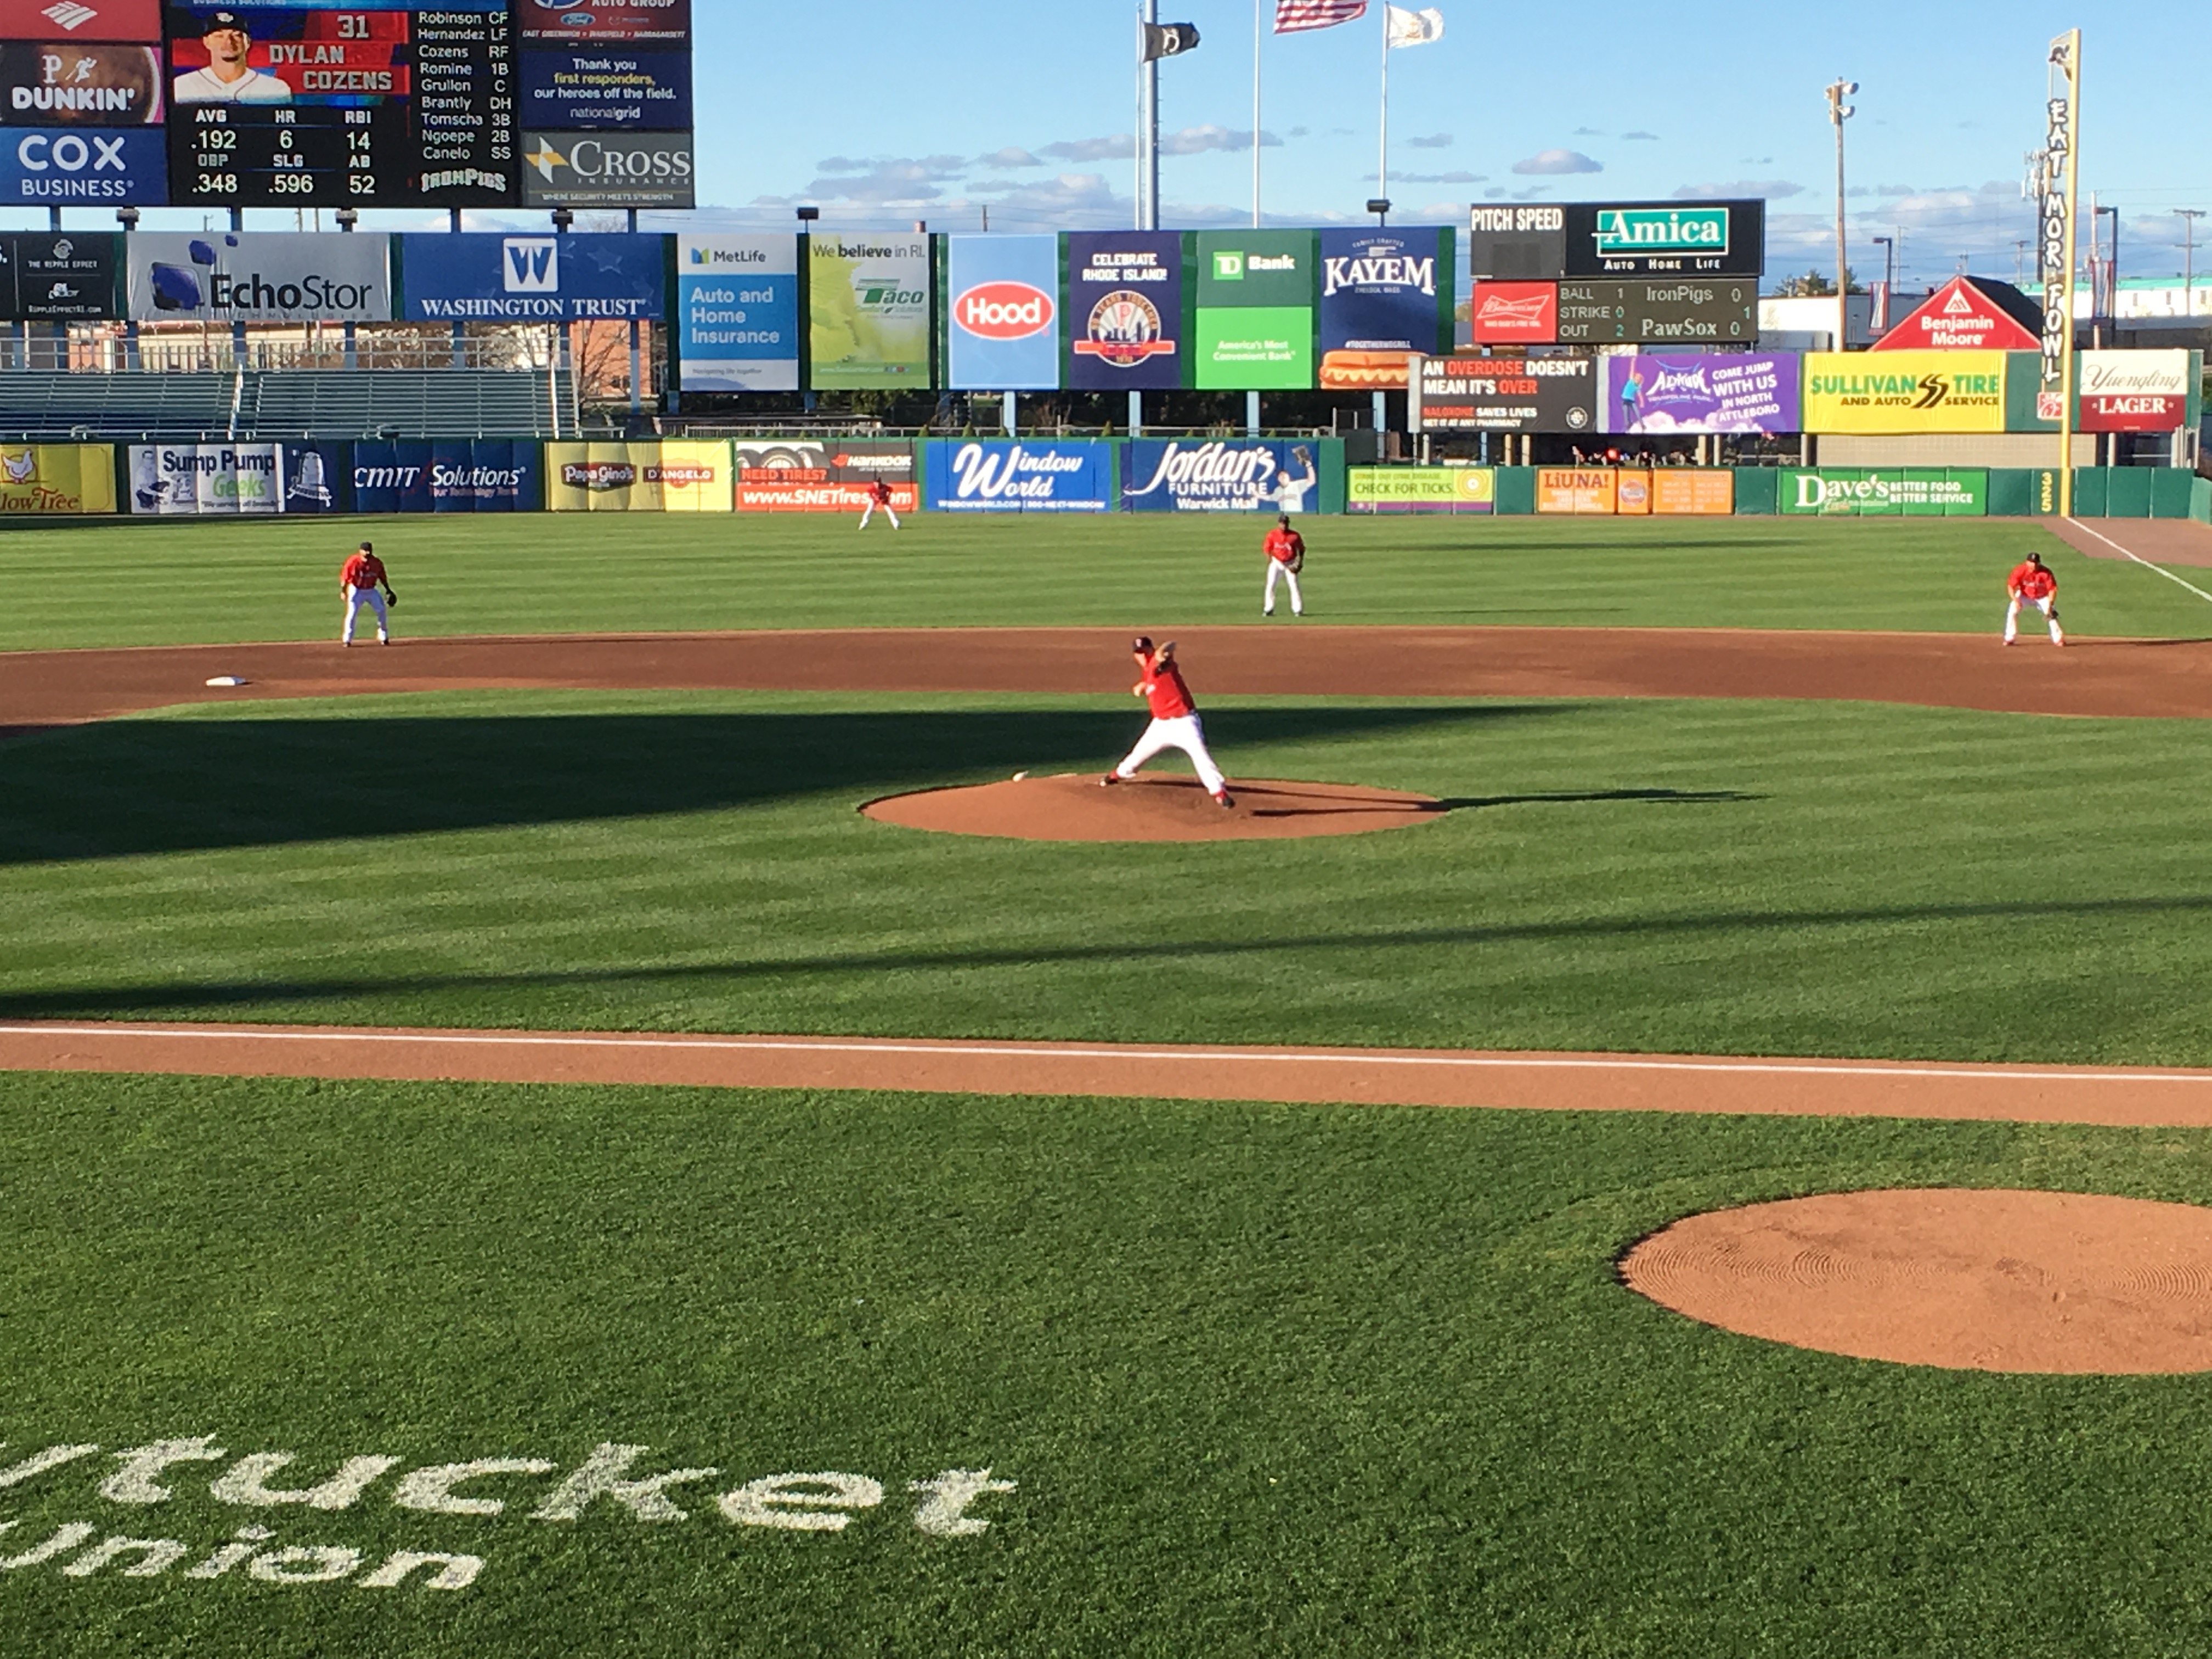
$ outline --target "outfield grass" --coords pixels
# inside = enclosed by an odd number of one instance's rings
[[[901,625],[1172,626],[1257,620],[1263,522],[1247,515],[1174,514],[984,520],[919,514],[901,533],[798,515],[534,515],[337,520],[157,521],[0,530],[0,650],[325,637],[338,627],[337,566],[356,540],[373,536],[404,600],[395,618],[404,635]],[[2080,635],[2195,636],[2212,631],[2212,607],[2136,566],[2086,559],[2028,521],[1394,518],[1309,521],[1310,615],[1330,623],[1850,629],[1996,632],[2002,618],[2005,572],[2034,546],[2061,574],[2069,626]]]
[[[1637,1237],[1687,1212],[1844,1186],[2005,1183],[2212,1203],[2212,1139],[2199,1133],[2002,1125],[1291,1108],[1214,1104],[10,1076],[0,1079],[0,1171],[10,1247],[0,1258],[0,1471],[56,1443],[104,1449],[0,1492],[0,1556],[29,1549],[64,1523],[190,1549],[161,1577],[67,1576],[58,1559],[0,1574],[0,1647],[21,1655],[478,1659],[512,1655],[1316,1656],[1946,1655],[1948,1659],[2134,1659],[2212,1646],[2201,1563],[2212,1539],[2212,1459],[2201,1432],[2203,1378],[2018,1377],[1898,1366],[1797,1351],[1693,1325],[1620,1289],[1611,1263]],[[126,1506],[97,1494],[118,1450],[196,1435],[228,1453],[296,1452],[270,1486],[313,1486],[348,1456],[403,1460],[345,1509],[240,1508],[210,1493],[227,1460],[168,1468],[167,1502]],[[485,1565],[465,1591],[186,1579],[185,1568],[250,1522],[283,1546],[472,1553]],[[668,1492],[688,1518],[649,1525],[605,1498],[572,1523],[531,1518],[558,1480],[603,1441],[650,1447],[631,1474],[720,1469]],[[885,1495],[837,1533],[731,1524],[715,1495],[793,1470],[867,1475]],[[391,1501],[406,1470],[485,1457],[550,1463],[465,1487],[501,1515],[420,1514]],[[908,1481],[985,1467],[1016,1486],[975,1503],[981,1534],[921,1533]]]
[[[156,1016],[401,1024],[1571,1048],[2212,1065],[2212,880],[2203,854],[2205,727],[2198,721],[2069,720],[1827,702],[1209,702],[1209,732],[1231,775],[1308,777],[1419,790],[1457,804],[1439,822],[1366,837],[1193,845],[1062,845],[930,835],[862,819],[855,805],[902,789],[1104,766],[1136,730],[1123,700],[655,693],[480,694],[208,708],[58,732],[0,748],[0,1016]]]

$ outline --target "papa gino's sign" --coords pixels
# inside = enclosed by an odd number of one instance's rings
[[[1765,202],[1755,199],[1705,202],[1662,202],[1565,204],[1564,271],[1568,276],[1719,275],[1758,276],[1763,269]]]
[[[1808,353],[1804,360],[1802,430],[1812,433],[1909,434],[1998,433],[2007,429],[2005,391],[2007,353],[1942,350],[1886,353]]]
[[[61,1521],[0,1520],[0,1574],[54,1576],[61,1583],[117,1577],[204,1583],[222,1578],[386,1591],[467,1589],[487,1569],[483,1549],[503,1538],[540,1552],[544,1542],[520,1536],[519,1528],[566,1528],[605,1516],[655,1527],[712,1517],[737,1528],[807,1533],[878,1530],[889,1522],[944,1539],[979,1536],[993,1524],[984,1515],[1018,1486],[986,1469],[948,1468],[892,1486],[872,1475],[834,1470],[733,1476],[715,1467],[660,1468],[650,1446],[606,1442],[572,1462],[514,1455],[424,1464],[391,1455],[303,1459],[289,1450],[237,1454],[207,1435],[155,1440],[110,1452],[95,1443],[55,1443],[0,1464],[0,1489],[20,1488]],[[436,1531],[428,1547],[389,1549],[343,1541],[353,1511],[366,1518],[381,1510]],[[456,1516],[473,1521],[483,1540],[454,1531]],[[379,1518],[374,1530],[388,1536],[392,1522]]]

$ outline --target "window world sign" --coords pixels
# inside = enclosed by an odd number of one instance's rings
[[[159,1439],[111,1452],[94,1443],[55,1443],[0,1465],[0,1489],[15,1488],[74,1518],[36,1524],[0,1520],[0,1574],[77,1581],[113,1578],[206,1583],[228,1577],[282,1585],[327,1585],[378,1591],[461,1591],[475,1584],[489,1565],[483,1548],[525,1524],[566,1528],[605,1516],[655,1528],[708,1517],[740,1529],[808,1534],[861,1533],[893,1522],[939,1539],[976,1537],[993,1525],[986,1514],[1018,1486],[981,1469],[949,1468],[893,1486],[872,1475],[835,1470],[747,1476],[709,1467],[659,1469],[649,1446],[604,1442],[574,1462],[511,1455],[416,1466],[396,1455],[358,1455],[331,1462],[279,1450],[237,1455],[210,1436]],[[398,1510],[434,1532],[422,1548],[366,1549],[344,1540],[349,1511]],[[208,1501],[234,1511],[211,1527],[204,1518]],[[456,1518],[475,1522],[482,1539],[456,1528]],[[163,1508],[185,1498],[173,1521]]]
[[[1595,277],[1759,276],[1764,268],[1765,201],[1750,198],[1710,202],[1661,202],[1564,204],[1564,276]]]

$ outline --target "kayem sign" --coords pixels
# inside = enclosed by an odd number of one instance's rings
[[[1908,469],[1886,471],[1826,469],[1808,471],[1784,470],[1779,480],[1779,511],[1792,515],[1916,516],[1986,516],[1988,472],[1984,470]]]
[[[680,236],[677,240],[677,341],[683,390],[706,392],[784,392],[799,390],[798,240],[793,234]]]
[[[1058,238],[1052,234],[1004,236],[952,235],[946,237],[946,385],[957,389],[1008,391],[1057,389],[1060,372]]]
[[[1448,229],[1425,228],[1401,232],[1325,229],[1320,233],[1319,385],[1331,390],[1403,389],[1409,355],[1450,351],[1455,236]]]
[[[2086,351],[2078,354],[2079,430],[2090,433],[2172,431],[2185,425],[2191,386],[2191,353],[2185,349]]]
[[[1063,384],[1073,390],[1109,391],[1175,389],[1188,383],[1188,344],[1184,328],[1184,279],[1182,236],[1175,233],[1070,233],[1066,240],[1067,357],[1063,370]]]
[[[1474,343],[1553,343],[1558,340],[1559,284],[1553,282],[1476,282],[1471,297],[1471,336]]]
[[[1727,276],[1756,277],[1763,272],[1765,203],[1756,198],[1721,201],[1674,201],[1565,204],[1565,277]]]
[[[1599,403],[1601,430],[1610,434],[1740,433],[1786,433],[1799,430],[1801,398],[1799,362],[1796,354],[1713,354],[1610,356],[1601,359],[1603,384]]]
[[[128,313],[132,319],[173,321],[391,321],[393,317],[389,237],[380,234],[329,235],[279,233],[206,234],[146,233],[126,237]]]
[[[2006,354],[2000,352],[1899,352],[1890,353],[1808,353],[1804,356],[1803,431],[1816,433],[1901,434],[2001,432],[2006,430]]]
[[[2034,350],[2039,349],[2039,336],[1969,277],[1957,276],[1884,333],[1869,349],[1878,353],[1909,349],[1963,350]],[[2024,315],[2033,316],[2033,306],[2021,295],[2019,307]]]
[[[1494,431],[1574,434],[1596,430],[1595,361],[1586,357],[1460,357],[1424,359],[1409,415],[1412,429],[1432,431]]]

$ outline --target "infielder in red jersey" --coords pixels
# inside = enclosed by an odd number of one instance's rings
[[[389,644],[387,596],[396,604],[396,595],[391,595],[386,568],[374,552],[372,544],[364,541],[341,568],[341,592],[345,604],[341,638],[341,645],[351,645],[356,618],[364,604],[375,613],[379,644]]]
[[[1101,784],[1109,786],[1128,780],[1147,761],[1170,746],[1181,750],[1192,760],[1201,782],[1218,805],[1224,808],[1234,806],[1224,778],[1208,752],[1194,702],[1173,659],[1173,641],[1156,649],[1151,638],[1139,635],[1132,643],[1140,677],[1132,693],[1146,699],[1153,718],[1136,744],[1114,770],[1103,776]]]
[[[1268,560],[1263,600],[1263,616],[1273,614],[1275,587],[1279,576],[1287,581],[1293,616],[1303,615],[1303,600],[1298,580],[1305,551],[1303,538],[1292,528],[1289,516],[1282,515],[1265,539],[1264,547]]]
[[[2039,607],[2047,620],[2051,644],[2063,647],[2065,641],[2055,602],[2057,582],[2054,573],[2043,564],[2039,552],[2031,551],[2027,561],[2013,568],[2008,581],[2009,601],[2004,625],[2003,641],[2008,647],[2015,641],[2018,617],[2024,602]]]
[[[888,482],[879,477],[870,483],[866,490],[867,501],[859,528],[865,530],[875,512],[880,507],[889,520],[893,529],[897,530],[901,526],[892,505],[893,492]]]

